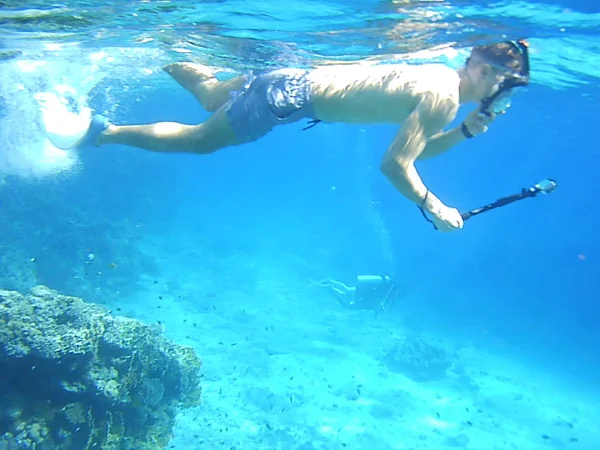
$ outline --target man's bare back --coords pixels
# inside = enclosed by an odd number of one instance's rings
[[[441,64],[414,65],[400,64],[385,64],[376,66],[352,65],[324,66],[311,70],[309,77],[311,83],[312,99],[316,117],[324,122],[335,122],[369,124],[379,123],[402,124],[427,94],[450,100],[458,107],[460,78],[456,70]]]

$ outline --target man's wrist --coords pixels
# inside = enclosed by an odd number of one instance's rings
[[[427,189],[426,194],[421,202],[420,206],[423,210],[435,215],[440,208],[441,202],[432,192]]]
[[[469,129],[465,122],[462,122],[461,126],[460,127],[461,132],[465,138],[470,139],[476,136],[469,130]]]

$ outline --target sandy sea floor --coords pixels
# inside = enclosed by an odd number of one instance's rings
[[[227,288],[208,283],[201,273],[183,283],[175,280],[178,272],[174,269],[157,280],[147,280],[136,302],[128,299],[118,306],[123,314],[149,322],[162,322],[167,337],[181,344],[194,347],[203,361],[203,405],[179,414],[171,449],[342,450],[428,449],[517,450],[561,449],[596,450],[600,448],[600,430],[595,419],[600,401],[566,380],[561,380],[541,368],[532,366],[499,349],[487,348],[476,343],[454,342],[451,337],[415,330],[399,323],[398,314],[351,311],[341,308],[329,294],[318,288],[283,280],[281,274],[264,273],[252,288]],[[417,339],[444,351],[453,364],[441,375],[423,381],[386,365],[386,355],[399,341]]]

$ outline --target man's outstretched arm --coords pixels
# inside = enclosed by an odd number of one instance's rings
[[[414,163],[425,150],[431,137],[441,132],[445,126],[452,121],[456,113],[457,105],[449,100],[440,100],[434,97],[423,100],[407,119],[384,156],[381,165],[382,171],[401,194],[433,215],[437,227],[441,230],[449,230],[462,227],[463,222],[458,210],[446,206],[426,187],[416,169]]]

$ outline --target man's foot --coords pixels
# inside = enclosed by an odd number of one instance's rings
[[[187,90],[193,89],[197,85],[212,79],[216,81],[214,71],[208,66],[200,64],[188,62],[181,62],[167,65],[163,69],[181,85]]]
[[[86,134],[83,139],[78,146],[97,146],[97,141],[100,134],[110,126],[110,123],[106,117],[100,114],[97,114],[93,116]]]

